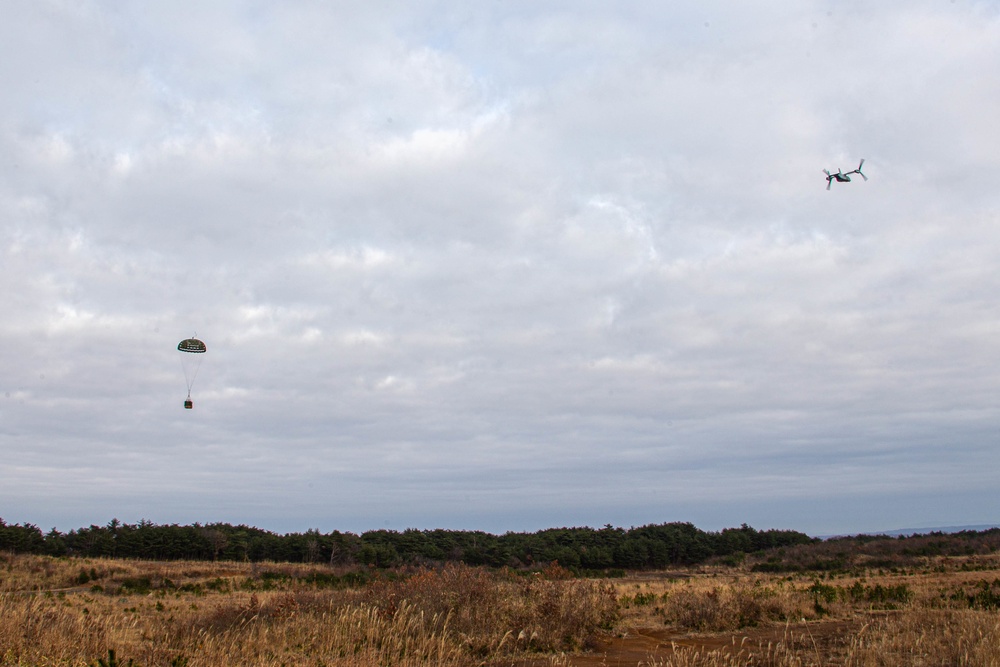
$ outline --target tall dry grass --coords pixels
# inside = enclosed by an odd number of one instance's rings
[[[731,630],[758,626],[774,621],[785,621],[793,617],[803,618],[802,604],[782,590],[767,585],[740,584],[715,587],[706,591],[693,590],[689,588],[681,589],[666,598],[664,616],[678,627],[687,630],[703,632]]]
[[[1000,667],[1000,572],[982,569],[980,559],[943,564],[938,559],[924,568],[892,573],[873,571],[847,576],[762,576],[733,570],[713,572],[682,580],[649,581],[621,585],[623,624],[642,627],[655,624],[672,629],[684,641],[658,657],[648,657],[643,667],[731,667],[750,665],[781,667],[828,665],[851,667],[939,666]]]
[[[975,667],[1000,667],[1000,616],[995,612],[976,610],[938,610],[920,609],[908,613],[892,615],[876,619],[862,629],[854,639],[845,665],[852,667],[881,667],[887,665],[949,665]]]
[[[210,666],[323,665],[348,667],[483,664],[523,652],[569,650],[586,645],[593,632],[612,623],[617,605],[613,590],[592,582],[514,575],[461,566],[412,572],[395,580],[380,580],[362,589],[329,589],[306,584],[309,568],[278,572],[280,565],[263,568],[238,565],[123,563],[104,561],[66,563],[37,557],[7,559],[0,591],[0,660],[1,665],[92,665],[111,648],[119,658],[146,667],[162,665]],[[79,585],[81,567],[89,580]],[[314,565],[312,575],[325,570]],[[91,568],[100,576],[90,578]]]
[[[787,629],[779,640],[754,643],[743,640],[726,647],[713,649],[677,647],[669,657],[648,660],[640,667],[744,667],[748,666],[789,667],[833,666],[844,667],[997,667],[1000,663],[1000,619],[997,615],[979,611],[934,611],[921,610],[913,612],[883,616],[857,627],[846,629],[839,635],[817,634],[823,630]]]
[[[568,578],[564,570],[554,568],[528,577],[507,572],[495,573],[482,569],[450,565],[438,570],[426,570],[406,579],[390,582],[377,582],[366,590],[365,601],[389,616],[400,601],[405,601],[424,611],[430,617],[449,620],[450,628],[469,654],[483,657],[519,651],[549,652],[579,650],[587,647],[598,628],[609,629],[617,616],[618,603],[614,588],[606,584]]]
[[[777,576],[723,568],[691,570],[674,579],[651,574],[611,583],[572,579],[558,567],[530,575],[460,566],[392,572],[381,575],[335,571],[320,565],[225,563],[174,563],[0,556],[0,665],[92,665],[110,649],[138,666],[279,665],[366,667],[377,665],[573,665],[572,652],[586,649],[607,630],[623,631],[633,627],[658,627],[687,644],[643,662],[647,667],[765,665],[780,667],[833,664],[851,667],[938,665],[997,666],[1000,654],[1000,570],[985,569],[981,560],[930,562],[924,569],[815,576]]]
[[[36,597],[24,602],[0,595],[0,656],[4,665],[89,665],[112,649],[122,659],[131,659],[140,665],[314,665],[319,664],[361,666],[393,664],[406,665],[428,664],[455,665],[468,664],[460,647],[453,641],[444,618],[439,632],[425,632],[428,621],[421,611],[405,603],[391,617],[365,606],[352,606],[322,610],[314,609],[301,613],[280,594],[261,603],[255,594],[243,602],[219,603],[203,611],[191,610],[181,616],[178,611],[166,617],[145,605],[120,610],[111,605],[94,606],[86,613]]]
[[[666,625],[685,632],[722,632],[817,618],[817,613],[811,597],[799,586],[792,585],[777,578],[750,578],[739,576],[697,577],[640,584],[619,585],[620,598],[625,624],[643,624]]]

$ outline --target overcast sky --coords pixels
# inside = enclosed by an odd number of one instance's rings
[[[706,530],[748,524],[822,534],[1000,521],[1000,3],[968,0],[635,1],[145,2],[11,0],[0,12],[0,518],[63,530],[111,521],[245,523],[278,532],[423,528],[532,531],[549,527],[689,521]],[[208,347],[185,411],[187,388],[176,344],[195,335]],[[827,186],[823,169],[855,170],[862,157],[867,178]]]

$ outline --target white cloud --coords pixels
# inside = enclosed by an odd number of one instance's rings
[[[244,521],[278,529],[456,526],[504,531],[557,524],[686,520],[837,531],[889,528],[834,509],[852,497],[878,498],[895,522],[912,525],[941,497],[948,523],[960,523],[997,458],[985,445],[996,426],[997,280],[998,85],[994,80],[1000,19],[990,3],[825,4],[777,0],[739,9],[728,3],[546,6],[516,2],[493,6],[402,3],[353,7],[147,4],[142,12],[101,2],[23,5],[0,26],[0,221],[0,450],[9,464],[0,477],[6,520],[76,527],[130,511],[163,521]],[[210,346],[187,412],[179,406],[185,388],[173,347],[196,331]],[[851,169],[863,157],[869,179],[826,188],[821,168]]]

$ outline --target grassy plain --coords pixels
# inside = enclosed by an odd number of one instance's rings
[[[617,665],[662,666],[939,665],[1000,666],[1000,557],[995,555],[923,559],[918,566],[788,575],[752,572],[748,565],[703,567],[601,580],[574,579],[559,567],[528,574],[455,565],[378,573],[313,565],[60,559],[37,556],[0,556],[0,665],[264,666],[487,665]]]
[[[621,618],[615,628],[619,637],[605,640],[606,663],[578,661],[577,665],[707,666],[768,665],[776,667],[815,665],[872,666],[1000,666],[1000,557],[994,554],[985,556],[924,558],[916,567],[860,568],[833,573],[760,574],[744,568],[705,567],[676,573],[636,575],[617,584]],[[630,647],[628,633],[635,635]]]
[[[367,571],[332,570],[319,565],[131,561],[92,559],[62,559],[23,555],[0,557],[0,665],[98,665],[101,659],[136,666],[332,665],[358,667],[381,665],[479,665],[517,654],[582,650],[600,628],[611,628],[618,608],[614,589],[606,583],[571,579],[559,567],[527,576],[459,565],[373,574]]]

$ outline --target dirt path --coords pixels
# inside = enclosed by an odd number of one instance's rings
[[[631,628],[617,636],[604,636],[592,652],[570,656],[567,664],[572,667],[634,667],[670,657],[676,649],[693,649],[701,652],[750,650],[759,648],[763,651],[779,643],[802,645],[806,651],[824,656],[824,660],[840,652],[860,626],[859,622],[838,620],[802,623],[746,629],[735,633],[691,634],[660,627]],[[511,667],[540,667],[552,665],[551,658],[516,661]]]

